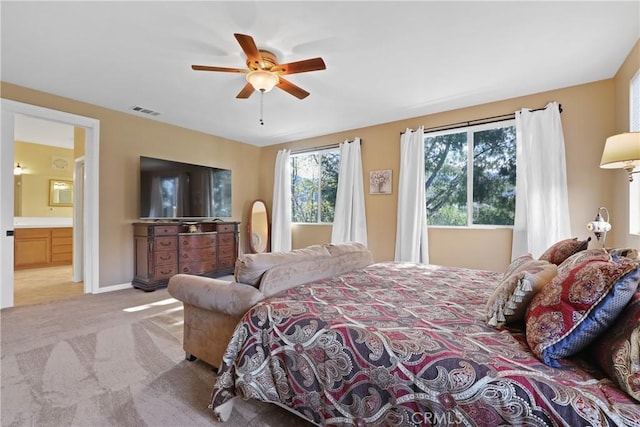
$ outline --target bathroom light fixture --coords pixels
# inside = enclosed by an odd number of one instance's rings
[[[608,210],[604,207],[600,207],[597,212],[595,219],[587,224],[587,229],[595,234],[598,242],[602,236],[602,246],[604,249],[605,245],[606,236],[607,232],[611,230],[611,225],[609,222],[609,215]],[[606,219],[600,214],[602,213],[606,213]]]
[[[634,171],[635,167],[640,166],[640,132],[628,132],[609,137],[606,141],[601,160],[600,167],[603,168],[614,169],[621,168],[626,170],[628,174],[629,182],[633,182],[633,173],[640,173],[640,171]]]
[[[24,169],[18,162],[14,169],[14,175],[18,176],[23,174]]]

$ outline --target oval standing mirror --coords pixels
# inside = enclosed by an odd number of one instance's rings
[[[247,228],[249,244],[249,252],[254,253],[269,252],[269,215],[265,203],[261,200],[255,200],[252,204]]]

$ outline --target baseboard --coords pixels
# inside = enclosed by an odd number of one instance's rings
[[[119,284],[105,287],[101,287],[96,290],[93,294],[97,294],[121,290],[132,288],[132,286],[131,282],[127,283]]]

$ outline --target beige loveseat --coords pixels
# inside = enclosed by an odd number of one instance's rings
[[[236,325],[243,315],[256,303],[280,292],[302,284],[338,275],[364,267],[373,263],[372,253],[363,245],[356,243],[334,245],[330,244],[316,245],[294,251],[243,255],[236,261],[234,282],[225,281],[201,276],[178,274],[169,279],[168,290],[171,296],[183,302],[184,308],[184,330],[183,345],[188,361],[198,358],[215,367],[219,367],[225,350]]]

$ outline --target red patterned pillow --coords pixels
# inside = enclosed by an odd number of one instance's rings
[[[633,398],[640,401],[640,292],[637,292],[611,328],[596,341],[589,349],[589,353],[595,356],[596,361],[608,376]]]
[[[583,240],[578,240],[577,238],[573,238],[562,240],[549,247],[538,259],[547,261],[557,265],[559,265],[572,255],[587,249],[590,238]]]
[[[612,324],[635,293],[640,279],[640,264],[628,258],[612,258],[605,250],[593,249],[580,252],[570,257],[558,267],[558,273],[533,299],[526,314],[526,339],[533,353],[549,366],[559,367],[557,360],[572,355],[584,348]]]

